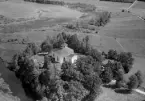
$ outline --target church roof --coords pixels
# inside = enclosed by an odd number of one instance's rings
[[[54,48],[53,53],[58,56],[63,57],[70,56],[68,55],[74,54],[74,50],[68,47],[65,47],[61,49],[55,49]]]

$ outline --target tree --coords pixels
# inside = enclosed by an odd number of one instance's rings
[[[126,87],[126,83],[124,79],[124,73],[123,69],[119,69],[116,74],[117,74],[116,77],[116,87],[120,88],[121,87]]]
[[[52,48],[53,50],[53,46],[50,41],[51,40],[46,39],[48,40],[46,40],[43,42],[42,42],[41,46],[41,50],[44,52],[51,52]]]
[[[50,75],[51,75],[49,71],[45,70],[47,71],[42,72],[39,77],[39,79],[40,83],[46,86],[48,86],[48,85],[50,81]]]
[[[84,81],[83,76],[83,74],[79,71],[77,71],[73,65],[73,64],[70,63],[70,62],[66,62],[62,64],[61,68],[62,70],[61,79],[65,81],[71,81],[72,80],[81,82]]]
[[[70,34],[65,34],[67,33],[63,32],[59,34],[63,35],[62,36],[65,42],[67,42],[71,36]]]
[[[98,75],[101,70],[99,65],[96,65],[96,61],[91,57],[83,57],[79,59],[78,59],[76,63],[77,68],[78,72],[79,70],[82,75],[83,73],[84,81],[82,81],[86,89],[87,89],[92,92],[96,93],[96,94],[100,92],[98,90],[102,82]],[[97,68],[100,70],[98,71],[94,70]]]
[[[89,55],[93,57],[96,61],[101,62],[102,60],[102,56],[100,52],[98,52],[98,50],[91,47],[91,49]]]
[[[51,58],[47,55],[45,55],[44,58],[44,63],[43,68],[49,70],[52,65],[51,60]]]
[[[133,58],[131,53],[129,52],[121,52],[118,56],[118,61],[121,62],[122,65],[125,71],[125,73],[128,73],[132,67],[134,60],[134,58]]]
[[[88,92],[84,87],[81,82],[75,81],[71,81],[64,84],[64,89],[66,92],[67,93],[64,98],[64,101],[81,101],[88,93]]]
[[[113,64],[112,68],[113,74],[113,78],[118,81],[122,81],[123,79],[124,72],[124,68],[123,68],[121,63],[120,62],[116,62],[114,63]]]
[[[109,83],[113,78],[113,74],[111,68],[107,66],[106,67],[105,65],[104,70],[100,75],[101,79],[102,79],[103,83]]]
[[[117,60],[117,55],[118,55],[116,50],[112,50],[112,49],[108,51],[108,59],[115,60]]]
[[[24,49],[24,53],[30,56],[35,55],[40,51],[40,48],[34,43],[28,43],[28,44],[25,50]]]
[[[139,70],[134,74],[137,76],[138,82],[138,87],[140,87],[143,82],[143,76],[141,71]]]
[[[129,79],[129,81],[127,85],[128,85],[128,89],[131,90],[137,88],[139,83],[138,82],[137,76],[136,75],[132,75]]]
[[[92,72],[96,72],[94,73],[100,74],[101,70],[101,64],[90,56],[86,56],[86,57],[79,58],[76,63],[76,65],[79,71],[85,75],[87,74],[91,74]]]
[[[56,48],[61,48],[62,44],[66,43],[65,42],[65,40],[63,38],[62,34],[59,34],[51,40],[53,40],[53,47]]]
[[[81,45],[81,43],[78,38],[77,34],[75,34],[71,36],[67,42],[68,46],[73,49],[74,49],[74,51],[78,53],[82,53],[82,49],[80,49]]]

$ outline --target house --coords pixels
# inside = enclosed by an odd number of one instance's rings
[[[61,64],[65,62],[65,61],[73,63],[75,63],[78,58],[82,56],[82,55],[75,53],[74,54],[74,50],[68,47],[66,43],[65,43],[60,47],[62,48],[57,49],[53,49],[51,53],[45,52],[41,53],[37,53],[39,54],[33,56],[30,58],[33,62],[35,65],[36,66],[43,67],[44,63],[44,56],[47,55],[51,57],[53,63],[56,64]]]
[[[51,54],[49,55],[53,57],[55,62],[62,64],[64,61],[68,61],[73,63],[75,60],[76,58],[77,60],[77,56],[74,54],[74,50],[68,47],[66,43],[62,45],[60,49],[55,49],[51,51],[53,52],[49,53]]]
[[[79,56],[78,54],[71,54],[65,58],[65,61],[73,63],[75,63]]]

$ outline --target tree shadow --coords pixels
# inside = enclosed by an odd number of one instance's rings
[[[115,89],[114,91],[117,93],[126,94],[130,94],[131,92],[131,90],[125,89]]]
[[[116,85],[103,85],[103,87],[114,89],[116,89]]]

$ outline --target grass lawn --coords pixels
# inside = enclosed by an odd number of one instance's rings
[[[129,94],[125,94],[117,93],[113,90],[109,88],[106,88],[102,87],[103,91],[103,93],[94,101],[141,101],[145,100],[144,96],[140,95],[136,93]]]

